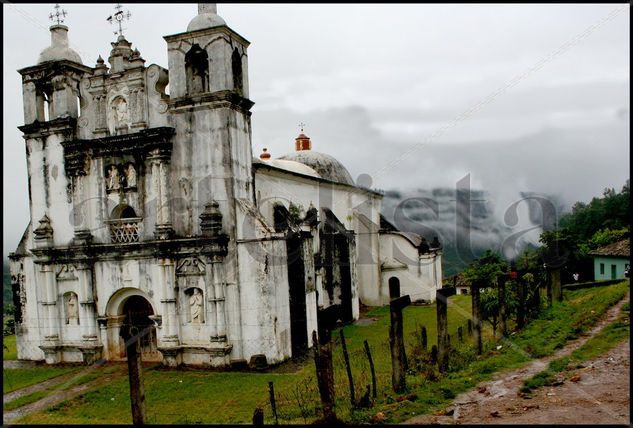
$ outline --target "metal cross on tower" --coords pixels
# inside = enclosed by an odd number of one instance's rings
[[[57,21],[57,25],[59,25],[64,22],[64,19],[63,19],[66,15],[66,11],[62,9],[61,11],[60,9],[60,5],[56,4],[54,8],[56,9],[55,13],[50,13],[48,18],[52,21]]]
[[[300,124],[297,125],[300,127],[301,132],[304,132],[305,123],[301,122]]]
[[[123,36],[123,29],[122,24],[123,20],[129,20],[132,14],[128,11],[124,12],[122,10],[122,6],[119,2],[114,8],[118,11],[106,19],[112,24],[117,23],[119,27],[118,31],[114,31],[115,35]]]

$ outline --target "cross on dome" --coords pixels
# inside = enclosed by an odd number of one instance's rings
[[[56,21],[57,25],[61,25],[63,23],[67,13],[64,9],[60,10],[60,5],[56,4],[54,7],[56,10],[54,14],[52,13],[49,14],[49,19],[52,21]]]
[[[123,36],[123,32],[124,28],[122,26],[122,22],[125,20],[129,20],[132,14],[128,11],[122,11],[122,6],[119,2],[114,8],[118,11],[106,19],[112,24],[117,23],[119,27],[118,31],[114,32],[115,36],[117,34],[121,37]]]

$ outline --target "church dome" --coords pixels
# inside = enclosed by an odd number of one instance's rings
[[[280,159],[265,160],[266,165],[268,165],[291,172],[318,178],[321,176],[312,168],[303,163],[297,162],[292,160]]]
[[[198,15],[191,20],[187,28],[187,31],[190,32],[214,27],[227,25],[223,18],[217,15],[217,8],[215,4],[204,4],[199,4]]]
[[[69,47],[68,38],[68,27],[61,25],[54,25],[50,27],[51,35],[51,46],[43,50],[39,55],[38,64],[51,61],[69,60],[83,65],[80,55],[75,51]]]
[[[295,140],[295,145],[296,151],[285,155],[278,159],[298,162],[307,166],[314,170],[322,178],[335,182],[355,186],[354,182],[350,174],[344,166],[336,159],[329,155],[311,150],[312,146],[310,138],[303,133],[303,128],[301,132]]]
[[[310,150],[302,150],[287,154],[279,158],[281,160],[296,161],[309,167],[318,173],[320,177],[334,182],[351,185],[354,185],[353,179],[347,169],[336,159],[332,156],[322,153]]]

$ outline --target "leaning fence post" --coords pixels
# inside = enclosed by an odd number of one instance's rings
[[[356,406],[355,394],[353,378],[347,349],[343,329],[341,328],[339,332],[344,356],[349,384],[350,392],[350,399],[352,407]]]
[[[269,381],[268,383],[269,395],[272,411],[275,422],[275,425],[278,425],[278,418],[276,405],[273,381]]]
[[[375,370],[371,353],[367,340],[364,340],[364,345],[366,354],[368,358],[371,373],[372,379],[372,397],[376,400],[377,394],[376,379]]]

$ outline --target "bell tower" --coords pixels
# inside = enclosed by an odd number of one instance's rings
[[[75,228],[71,220],[72,212],[73,183],[66,173],[65,168],[63,144],[75,139],[80,112],[80,81],[86,76],[92,74],[92,68],[84,66],[79,55],[68,45],[68,27],[62,24],[65,11],[60,12],[58,4],[56,15],[51,14],[50,18],[56,22],[50,28],[52,44],[40,53],[37,65],[17,70],[22,76],[23,87],[24,125],[19,127],[25,140],[29,181],[30,224],[23,240],[24,246],[35,255],[32,259],[27,258],[25,251],[13,255],[11,260],[12,270],[19,276],[32,272],[38,286],[24,291],[20,298],[27,302],[27,312],[39,314],[36,322],[22,329],[17,343],[22,352],[41,353],[49,364],[61,361],[64,333],[73,334],[86,352],[95,355],[100,348],[95,331],[89,320],[92,313],[92,302],[82,294],[81,312],[75,312],[77,321],[80,316],[83,324],[71,332],[63,329],[61,321],[60,289],[56,280],[60,268],[52,252],[53,247],[67,245],[75,236]],[[86,271],[83,266],[78,266],[82,276]]]
[[[216,4],[198,4],[198,14],[190,21],[186,32],[164,37],[168,45],[169,77],[170,92],[169,111],[175,129],[173,162],[175,174],[173,178],[175,197],[183,200],[185,204],[190,204],[191,215],[174,219],[174,230],[181,235],[200,235],[200,227],[196,219],[203,213],[205,205],[212,199],[219,203],[221,211],[226,219],[235,219],[235,199],[253,201],[253,190],[250,110],[254,103],[248,99],[247,49],[250,43],[230,28],[218,14]]]

